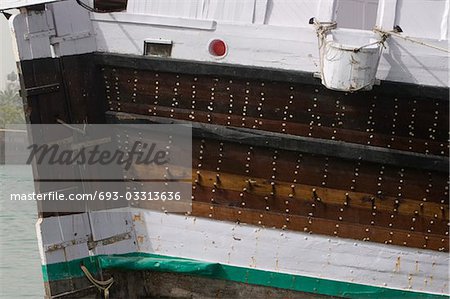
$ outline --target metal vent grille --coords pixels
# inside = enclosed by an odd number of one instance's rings
[[[145,41],[144,42],[144,55],[147,56],[170,57],[171,56],[172,48],[172,41],[168,40],[147,40]]]

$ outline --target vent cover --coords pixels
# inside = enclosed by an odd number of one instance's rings
[[[171,56],[172,46],[172,42],[173,41],[169,40],[153,39],[155,40],[145,40],[144,43],[144,55],[149,56],[165,57],[169,57]]]

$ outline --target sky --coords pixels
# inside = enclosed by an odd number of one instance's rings
[[[14,71],[17,73],[16,65],[13,53],[12,46],[12,41],[8,23],[5,17],[0,13],[0,90],[3,90],[5,86],[6,75]]]

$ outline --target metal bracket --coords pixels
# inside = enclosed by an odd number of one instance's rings
[[[94,241],[91,240],[87,243],[89,251],[90,250],[92,250],[98,246],[104,246],[115,243],[121,241],[129,239],[131,239],[131,232],[128,232],[124,233],[117,235],[105,239]]]
[[[127,232],[104,239],[96,241],[92,241],[92,235],[72,240],[54,244],[50,244],[44,245],[44,251],[49,252],[58,250],[63,249],[69,246],[72,246],[80,244],[87,244],[88,250],[92,250],[98,246],[104,246],[128,239],[131,239],[131,232]]]
[[[63,242],[61,243],[44,245],[44,250],[45,252],[49,252],[58,250],[63,249],[69,246],[73,246],[78,244],[87,243],[89,240],[90,236],[88,236],[86,237],[80,238],[68,241]]]
[[[56,34],[56,32],[54,29],[50,29],[50,30],[41,31],[32,33],[25,33],[24,36],[24,40],[28,40],[36,38],[44,37],[48,36],[48,37],[57,35]]]
[[[56,31],[53,29],[49,29],[51,30],[39,31],[40,32],[26,33],[24,35],[24,40],[28,40],[37,38],[48,37],[50,38],[50,43],[53,44],[61,43],[61,42],[74,40],[86,38],[90,37],[93,34],[89,31],[77,32],[78,33],[69,34],[62,36],[56,36]]]
[[[50,39],[50,43],[53,44],[61,43],[62,42],[76,40],[90,37],[92,35],[90,31],[82,31],[84,32],[79,32],[62,36],[52,36]]]

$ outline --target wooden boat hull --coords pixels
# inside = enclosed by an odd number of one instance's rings
[[[84,54],[53,59],[47,58],[20,62],[26,108],[31,123],[56,123],[55,116],[69,123],[143,122],[148,123],[190,123],[193,127],[193,197],[192,212],[186,215],[169,215],[149,210],[142,204],[122,214],[112,213],[98,221],[110,227],[100,240],[124,233],[130,236],[113,243],[89,249],[86,242],[53,250],[41,250],[48,295],[93,290],[78,268],[80,261],[92,261],[92,271],[109,273],[122,281],[111,289],[112,295],[130,292],[131,284],[136,295],[169,296],[167,289],[156,289],[153,279],[173,281],[179,274],[185,288],[201,297],[211,296],[208,290],[240,297],[274,291],[264,287],[286,289],[276,293],[280,296],[301,297],[303,292],[335,297],[386,296],[439,297],[444,295],[448,287],[448,273],[445,269],[448,261],[448,89],[390,82],[384,82],[369,92],[341,93],[327,90],[309,73],[109,54]],[[42,212],[42,221],[38,229],[42,249],[51,243],[65,243],[66,239],[48,241],[52,223],[59,221],[82,223],[86,214],[66,215]],[[125,272],[107,257],[118,253]],[[155,258],[170,265],[158,274]],[[138,283],[132,278],[142,276],[147,278]],[[123,226],[123,219],[130,219],[130,226]],[[182,259],[170,264],[173,257]],[[143,262],[149,268],[139,268]]]

